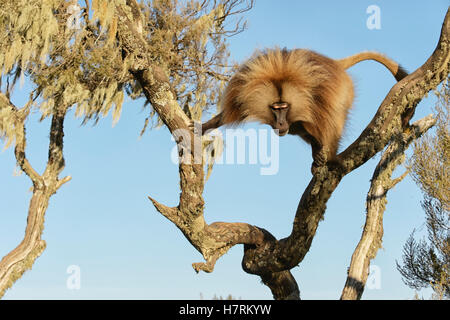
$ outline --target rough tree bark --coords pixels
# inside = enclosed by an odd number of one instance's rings
[[[25,120],[30,110],[26,107],[19,109],[11,103],[7,97],[0,93],[1,103],[15,113],[15,123],[18,133],[16,137],[15,155],[17,163],[21,169],[31,180],[33,184],[33,193],[30,202],[28,211],[27,224],[24,238],[18,246],[3,258],[0,262],[0,298],[4,295],[5,291],[13,285],[15,281],[21,277],[25,271],[30,269],[35,261],[42,253],[45,249],[47,243],[41,238],[44,227],[44,218],[50,198],[62,185],[70,180],[70,175],[60,180],[58,176],[64,168],[63,147],[63,140],[64,132],[63,128],[64,120],[67,108],[61,105],[53,116],[51,124],[48,160],[44,173],[40,175],[33,169],[25,154],[26,144]]]
[[[425,64],[394,86],[385,98],[371,122],[357,139],[344,151],[338,157],[341,166],[323,166],[318,169],[303,194],[298,205],[291,235],[278,241],[267,230],[243,223],[233,223],[217,222],[208,225],[203,217],[204,201],[202,195],[204,184],[203,164],[195,162],[196,156],[194,147],[196,139],[192,130],[188,126],[190,121],[179,106],[170,89],[170,84],[163,67],[152,64],[150,59],[146,57],[146,43],[141,32],[142,18],[135,0],[127,0],[127,7],[118,8],[119,19],[118,33],[125,52],[141,58],[129,70],[142,87],[148,100],[175,138],[178,145],[179,155],[184,157],[185,161],[179,165],[181,192],[178,207],[168,207],[150,198],[156,209],[176,225],[183,233],[192,245],[203,255],[205,262],[193,264],[194,270],[212,272],[215,262],[233,246],[237,244],[244,244],[244,254],[242,266],[246,272],[258,275],[271,290],[275,299],[299,299],[299,290],[297,284],[289,270],[299,264],[309,250],[319,222],[323,218],[328,200],[344,176],[363,164],[386,146],[394,136],[399,134],[409,127],[409,121],[417,104],[427,92],[434,89],[448,75],[449,65],[449,12],[447,12],[437,47]],[[186,162],[186,157],[191,159],[190,163]],[[133,12],[132,16],[126,12]]]

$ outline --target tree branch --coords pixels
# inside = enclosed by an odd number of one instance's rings
[[[4,108],[8,108],[8,111],[14,116],[9,119],[9,125],[13,125],[15,128],[15,149],[14,151],[17,164],[26,175],[30,178],[34,185],[40,185],[43,183],[42,179],[39,174],[35,171],[27,159],[25,151],[26,147],[26,134],[25,121],[28,115],[30,110],[27,104],[22,109],[18,109],[10,100],[4,93],[0,92],[0,105]]]
[[[65,183],[69,181],[71,177],[65,177],[59,181],[58,176],[64,167],[63,148],[63,124],[66,111],[66,106],[55,106],[57,110],[53,116],[50,132],[49,157],[47,165],[43,175],[41,176],[31,167],[25,155],[25,150],[26,140],[24,123],[26,116],[22,115],[16,117],[17,120],[15,124],[19,131],[16,137],[16,142],[15,153],[17,162],[25,173],[29,176],[33,183],[33,194],[31,198],[28,211],[27,224],[24,238],[18,246],[3,258],[0,262],[0,298],[4,295],[5,291],[13,285],[15,281],[21,277],[25,271],[30,269],[35,261],[42,253],[47,245],[41,238],[44,227],[44,218],[48,205],[50,197]],[[20,111],[10,102],[10,106],[15,109],[16,114]]]
[[[337,158],[340,166],[320,167],[302,196],[297,210],[291,236],[245,252],[243,265],[246,272],[257,274],[269,271],[275,272],[289,269],[299,264],[309,250],[319,222],[323,217],[328,199],[344,176],[364,163],[385,147],[394,135],[402,131],[405,126],[404,121],[411,117],[417,105],[426,93],[434,89],[448,76],[450,56],[450,9],[446,15],[442,28],[439,42],[434,52],[424,64],[414,72],[393,86],[370,123],[358,138],[344,151]]]
[[[318,169],[302,196],[298,206],[291,235],[278,241],[266,230],[243,223],[227,223],[219,222],[207,225],[203,217],[204,201],[202,195],[204,184],[203,164],[196,161],[196,138],[188,126],[189,121],[172,94],[166,71],[152,63],[150,58],[146,56],[146,42],[140,31],[142,16],[134,14],[132,20],[127,16],[125,8],[118,10],[119,16],[118,34],[125,51],[139,57],[130,72],[140,84],[148,100],[177,141],[180,159],[184,159],[179,166],[181,192],[179,206],[170,208],[165,206],[150,198],[158,211],[174,222],[194,247],[202,254],[207,262],[193,264],[194,269],[211,272],[217,259],[235,244],[244,244],[244,255],[242,266],[246,272],[259,275],[270,288],[276,299],[299,298],[298,286],[288,270],[300,263],[308,251],[314,237],[319,222],[323,217],[328,199],[344,176],[364,163],[385,147],[393,136],[404,130],[417,104],[427,92],[433,89],[448,75],[449,59],[449,12],[446,16],[439,43],[433,54],[424,65],[394,86],[381,105],[371,122],[358,139],[348,148],[338,156],[340,166],[325,166]],[[136,13],[137,4],[135,0],[128,0],[126,4],[135,8],[130,11]],[[181,128],[182,134],[177,133]]]
[[[361,238],[352,256],[347,279],[341,297],[344,300],[353,300],[361,298],[369,272],[370,260],[374,259],[378,250],[381,246],[383,233],[383,215],[387,201],[387,193],[391,189],[406,176],[406,172],[398,178],[392,179],[393,172],[397,167],[403,163],[406,151],[411,143],[418,138],[435,124],[436,120],[430,115],[416,122],[402,133],[394,138],[384,152],[375,170],[371,181],[371,185],[367,197],[367,208],[366,221]]]
[[[180,107],[171,91],[170,84],[167,74],[161,67],[151,64],[149,59],[146,64],[141,59],[130,71],[141,86],[146,97],[177,141],[181,161],[179,167],[181,191],[178,207],[168,207],[149,197],[156,209],[178,227],[194,247],[203,255],[205,262],[193,263],[193,268],[197,271],[212,272],[216,261],[234,245],[241,244],[256,246],[264,242],[266,238],[275,239],[272,235],[265,230],[243,223],[232,223],[218,222],[207,225],[203,217],[204,201],[202,196],[204,185],[204,173],[201,152],[201,141],[188,126],[190,121]],[[146,43],[137,26],[142,16],[134,15],[133,17],[137,22],[130,21],[124,13],[127,9],[119,9],[119,37],[124,45],[124,50],[132,54],[139,53],[144,56],[146,51],[136,51],[146,47]],[[262,280],[270,286],[275,297],[284,298],[299,298],[299,290],[294,278],[288,270],[277,273],[265,272]],[[288,288],[289,294],[285,295],[283,290],[279,288],[280,283]],[[128,0],[127,5],[138,7],[134,0]]]

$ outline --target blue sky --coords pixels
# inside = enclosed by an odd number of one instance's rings
[[[71,113],[67,119],[65,137],[66,173],[74,178],[52,197],[47,213],[43,237],[48,247],[34,265],[5,295],[5,299],[197,299],[230,294],[245,299],[272,299],[269,289],[261,284],[258,277],[244,273],[241,268],[242,246],[236,246],[219,260],[213,274],[195,273],[190,263],[202,261],[202,257],[189,243],[174,225],[157,213],[147,198],[148,194],[166,205],[177,205],[179,192],[178,168],[169,160],[174,144],[167,129],[153,130],[138,138],[147,113],[141,111],[142,101],[132,102],[127,99],[119,124],[113,127],[111,117],[104,118],[97,126],[83,126]],[[229,39],[231,58],[239,62],[248,58],[254,50],[274,46],[312,49],[333,58],[340,58],[366,50],[375,50],[386,54],[411,71],[421,66],[435,48],[449,1],[444,0],[424,1],[280,1],[256,0],[255,8],[246,15],[249,27],[247,31]],[[288,236],[299,199],[310,178],[311,151],[309,146],[294,136],[280,138],[280,166],[277,175],[262,176],[258,165],[217,165],[205,187],[205,217],[208,223],[216,221],[233,221],[246,222],[268,229],[278,238]],[[299,267],[293,269],[303,299],[338,299],[341,293],[352,253],[361,235],[365,214],[365,198],[372,173],[378,159],[378,155],[363,166],[345,177],[328,203],[324,221],[320,223],[310,251]],[[389,193],[384,222],[383,246],[373,263],[380,272],[380,288],[365,290],[363,299],[411,299],[415,292],[404,285],[394,263],[401,259],[402,247],[414,227],[424,234],[424,215],[420,205],[421,193],[409,177]],[[0,153],[0,256],[4,256],[23,239],[31,183],[25,175],[13,176],[15,162],[11,148]],[[347,147],[370,121],[379,105],[395,81],[384,67],[374,62],[362,62],[349,70],[356,87],[356,99],[341,147]],[[33,166],[42,173],[47,155],[49,121],[37,123],[38,115],[33,115],[27,124],[28,140],[28,155]],[[381,30],[368,30],[366,7],[377,4],[381,10]],[[78,265],[81,271],[81,289],[68,290],[66,269],[71,265]],[[429,113],[435,100],[431,97],[418,104],[415,120]],[[17,92],[15,102],[20,105],[25,94]],[[243,128],[262,128],[253,123]]]

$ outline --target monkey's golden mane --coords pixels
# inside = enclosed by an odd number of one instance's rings
[[[353,83],[339,62],[308,50],[298,49],[289,51],[284,49],[276,48],[256,52],[234,75],[226,89],[221,100],[222,122],[226,124],[233,124],[246,120],[255,120],[264,123],[271,123],[273,116],[268,106],[278,100],[286,102],[291,106],[287,117],[290,124],[301,121],[308,133],[315,137],[321,145],[325,145],[332,149],[328,151],[335,154],[348,112],[353,99]]]
[[[361,52],[343,59],[335,60],[309,50],[301,49],[288,50],[276,48],[258,51],[247,61],[240,68],[230,80],[221,98],[220,105],[221,112],[202,125],[202,134],[212,129],[225,125],[235,125],[248,120],[258,121],[270,125],[280,135],[291,134],[299,136],[311,145],[314,162],[312,167],[319,166],[326,162],[334,160],[349,110],[352,105],[354,96],[353,81],[347,73],[346,69],[361,61],[368,60],[374,60],[384,65],[394,76],[399,81],[408,75],[396,62],[377,52]]]

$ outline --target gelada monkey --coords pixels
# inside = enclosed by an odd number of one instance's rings
[[[299,136],[312,146],[313,168],[322,165],[327,161],[331,161],[335,158],[340,139],[344,128],[348,112],[352,105],[354,96],[353,84],[352,80],[345,70],[363,60],[375,60],[382,64],[393,74],[398,82],[408,74],[395,62],[380,53],[372,52],[364,52],[339,60],[335,60],[309,50],[300,49],[290,50],[276,48],[263,51],[256,54],[241,66],[228,83],[220,102],[221,112],[210,120],[202,125],[202,134],[211,129],[217,128],[223,125],[236,125],[245,121],[258,121],[273,127],[280,137],[288,133]]]

